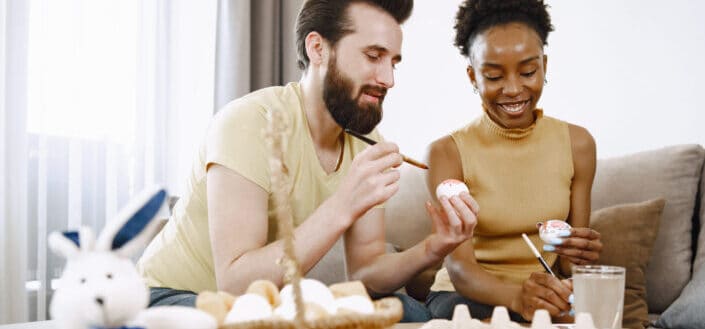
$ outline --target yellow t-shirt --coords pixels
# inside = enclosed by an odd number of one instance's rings
[[[274,111],[285,111],[289,119],[288,149],[284,160],[289,172],[293,187],[289,195],[294,225],[299,225],[326,199],[336,190],[341,179],[348,170],[354,155],[365,149],[368,145],[350,136],[345,136],[342,162],[338,171],[328,174],[323,170],[317,157],[304,110],[299,83],[291,83],[283,87],[271,87],[256,91],[230,103],[217,113],[211,122],[205,143],[200,147],[187,184],[187,192],[174,207],[172,216],[160,233],[154,238],[138,262],[138,269],[150,287],[165,287],[196,292],[216,289],[216,285],[209,233],[206,188],[206,169],[209,164],[217,163],[237,172],[269,192],[268,243],[276,239],[277,227],[274,217],[268,159],[268,149],[263,137],[263,131],[267,124],[268,113]],[[376,129],[368,136],[373,139],[382,140]],[[237,238],[237,228],[233,228],[233,239]]]
[[[520,233],[526,233],[537,247],[550,266],[556,262],[556,254],[542,251],[543,242],[539,239],[536,223],[550,219],[566,219],[570,210],[570,199],[573,170],[572,150],[567,123],[550,117],[544,117],[542,110],[535,110],[536,120],[530,127],[523,129],[506,129],[496,124],[486,113],[481,118],[450,134],[460,153],[464,179],[472,195],[481,207],[473,239],[473,246],[478,264],[486,271],[507,282],[521,283],[529,277],[532,272],[543,272],[544,270],[522,238]],[[438,272],[431,291],[455,291],[447,271],[444,267]]]

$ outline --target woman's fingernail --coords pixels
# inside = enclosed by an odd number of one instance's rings
[[[557,238],[552,238],[549,240],[551,244],[555,245],[559,245],[563,243],[563,239]]]
[[[547,244],[543,245],[543,250],[546,251],[550,252],[555,251],[555,247],[552,245],[545,245]]]
[[[569,297],[569,303],[572,304],[574,303],[574,294],[571,294]]]

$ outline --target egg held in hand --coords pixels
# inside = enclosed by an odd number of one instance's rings
[[[453,179],[447,179],[437,185],[436,192],[436,196],[439,200],[444,195],[447,199],[460,194],[463,192],[469,192],[467,185],[463,182],[459,180]]]

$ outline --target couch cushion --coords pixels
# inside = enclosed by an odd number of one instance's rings
[[[347,281],[347,278],[345,266],[344,249],[343,238],[341,237],[326,254],[305,276],[308,278],[316,279],[328,285],[341,282]]]
[[[646,279],[645,274],[646,268],[658,230],[658,228],[665,202],[663,198],[640,203],[624,204],[601,209],[592,213],[590,226],[601,233],[601,238],[604,248],[600,256],[600,264],[624,267],[626,273],[623,318],[623,328],[638,328],[642,329],[650,324],[646,299]]]
[[[431,221],[425,209],[425,203],[431,199],[426,183],[426,171],[414,167],[403,165],[400,169],[401,177],[399,181],[399,191],[386,203],[385,214],[385,222],[387,242],[391,243],[399,250],[405,250],[422,240],[431,232]]]
[[[592,209],[594,210],[618,204],[637,202],[662,197],[666,199],[666,205],[663,212],[660,229],[657,235],[651,259],[647,268],[647,296],[649,311],[659,313],[664,311],[678,296],[690,278],[692,257],[691,240],[692,221],[696,197],[705,151],[700,145],[678,145],[599,161],[592,193]]]

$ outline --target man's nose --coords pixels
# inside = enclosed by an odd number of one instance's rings
[[[378,83],[382,85],[386,88],[392,88],[394,85],[394,69],[392,65],[381,65],[378,67],[376,79]]]

